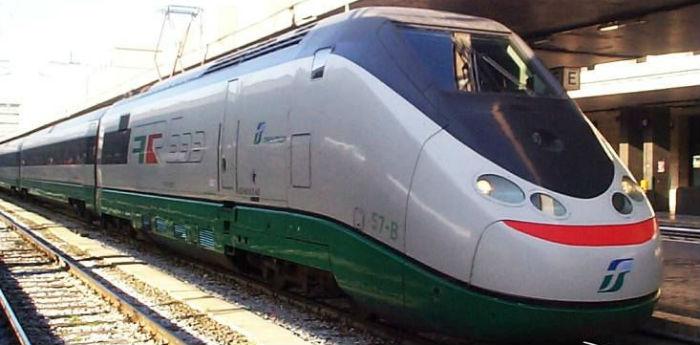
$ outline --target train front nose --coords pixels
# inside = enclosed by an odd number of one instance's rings
[[[638,222],[619,225],[576,225],[542,224],[517,221],[499,221],[492,224],[485,230],[479,243],[473,264],[471,284],[483,289],[512,296],[544,301],[563,302],[610,302],[636,299],[656,293],[660,285],[662,264],[658,233],[654,218]]]

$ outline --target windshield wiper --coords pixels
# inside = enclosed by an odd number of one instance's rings
[[[522,83],[514,76],[503,67],[495,61],[489,57],[476,52],[477,57],[482,59],[503,76],[512,83],[518,87],[518,89],[524,90],[529,96],[533,96],[534,92],[528,87],[526,83]]]

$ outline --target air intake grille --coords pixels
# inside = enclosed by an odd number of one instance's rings
[[[187,239],[187,227],[183,225],[176,224],[174,227],[174,234],[175,238],[182,239]]]
[[[155,221],[155,228],[157,232],[162,233],[166,232],[167,230],[167,223],[164,219],[156,218]]]
[[[270,53],[279,50],[298,44],[315,24],[315,22],[306,26],[301,27],[290,34],[286,34],[279,37],[268,40],[261,43],[232,53],[231,55],[224,57],[218,61],[214,62],[203,74],[207,74],[262,56]]]
[[[199,244],[204,247],[213,248],[215,245],[215,241],[214,234],[212,230],[207,228],[200,228],[199,231]]]

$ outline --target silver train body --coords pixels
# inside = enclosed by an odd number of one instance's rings
[[[495,21],[434,11],[392,8],[369,8],[338,15],[281,37],[257,51],[225,58],[154,86],[149,92],[0,145],[0,152],[22,152],[60,141],[95,137],[95,157],[70,160],[59,166],[25,162],[19,168],[0,167],[0,175],[8,180],[31,179],[33,187],[13,186],[30,192],[46,181],[92,186],[102,189],[230,203],[302,212],[334,220],[349,227],[445,278],[488,295],[538,303],[601,304],[635,300],[658,294],[662,266],[659,240],[650,206],[614,152],[517,36]],[[99,192],[85,207],[100,210]],[[446,73],[438,62],[450,62]],[[465,68],[456,72],[455,63]]]

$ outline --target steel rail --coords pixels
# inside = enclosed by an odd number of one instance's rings
[[[53,260],[57,262],[70,273],[79,279],[89,287],[100,295],[111,304],[117,307],[118,310],[132,320],[138,323],[153,335],[157,340],[166,342],[171,345],[187,345],[185,341],[166,328],[154,319],[144,313],[96,279],[92,274],[87,272],[81,265],[72,259],[59,253],[50,243],[32,232],[31,228],[26,225],[5,211],[0,209],[0,218],[10,225],[8,227],[18,233],[21,237]]]
[[[31,345],[32,343],[28,338],[21,324],[15,314],[9,302],[4,294],[0,288],[0,305],[2,308],[3,312],[8,320],[8,322],[13,330],[15,337],[20,345]]]
[[[669,236],[680,237],[692,239],[700,239],[700,229],[696,228],[681,227],[671,226],[660,226],[659,228],[662,235]]]

